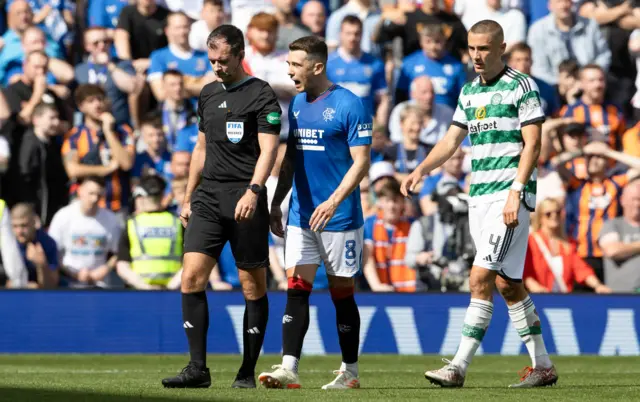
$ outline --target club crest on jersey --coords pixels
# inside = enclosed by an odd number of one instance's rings
[[[498,105],[501,103],[502,99],[502,98],[501,94],[497,93],[493,95],[491,99],[491,104],[494,105]]]
[[[323,113],[324,122],[325,121],[332,121],[334,117],[335,113],[335,109],[331,108],[326,108]]]
[[[372,76],[372,68],[369,66],[365,66],[363,69],[364,75],[368,78]]]
[[[204,60],[202,59],[197,59],[195,69],[198,71],[203,71],[206,69],[206,65]]]
[[[243,136],[244,132],[244,122],[226,122],[226,133],[228,138],[230,142],[236,144],[240,142]]]
[[[443,73],[446,75],[453,75],[453,66],[450,64],[445,64],[443,67]]]
[[[477,108],[475,112],[475,117],[477,120],[481,120],[485,118],[486,118],[486,109],[484,106],[480,106],[482,107]]]
[[[178,69],[178,63],[176,61],[172,61],[168,63],[167,64],[167,69],[171,70],[174,69]]]

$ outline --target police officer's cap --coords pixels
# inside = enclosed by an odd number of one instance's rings
[[[150,197],[161,196],[164,194],[166,187],[166,181],[161,177],[157,175],[153,174],[151,175],[147,175],[142,177],[139,184],[134,188],[133,195],[134,198],[141,197]]]

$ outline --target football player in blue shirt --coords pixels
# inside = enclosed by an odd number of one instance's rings
[[[174,12],[167,17],[167,24],[165,31],[169,46],[153,51],[150,56],[150,64],[147,78],[154,96],[158,100],[164,100],[165,96],[162,79],[163,73],[169,70],[178,70],[183,74],[184,78],[185,89],[189,97],[197,97],[204,86],[216,78],[210,66],[207,53],[191,49],[188,38],[190,27],[190,20],[183,12]]]
[[[420,36],[420,42],[422,49],[404,58],[396,88],[396,104],[409,99],[410,84],[416,77],[426,75],[430,77],[436,96],[434,102],[447,105],[454,109],[456,108],[458,96],[467,79],[467,75],[463,64],[446,51],[446,37],[443,26],[439,24],[430,24],[423,27]]]
[[[260,382],[267,388],[299,388],[298,365],[305,335],[309,325],[309,299],[318,265],[324,261],[332,299],[336,309],[338,335],[342,353],[342,365],[336,378],[322,389],[343,389],[359,387],[357,359],[359,344],[360,318],[354,295],[354,278],[361,270],[363,244],[363,214],[358,185],[367,174],[370,163],[370,151],[372,136],[372,119],[359,97],[348,90],[330,82],[326,72],[328,46],[314,35],[292,41],[288,58],[289,72],[299,93],[292,101],[289,108],[290,125],[287,148],[271,207],[271,230],[275,235],[283,237],[281,202],[293,185],[285,241],[285,267],[288,279],[287,302],[283,319],[283,362],[272,372],[259,375]]]
[[[363,23],[357,16],[347,15],[341,23],[340,42],[340,47],[329,56],[327,67],[327,76],[329,80],[349,90],[360,97],[370,116],[376,116],[377,121],[383,124],[389,114],[389,99],[385,73],[384,62],[368,53],[361,51],[361,43],[363,28]]]

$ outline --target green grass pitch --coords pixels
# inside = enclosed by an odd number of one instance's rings
[[[340,356],[304,357],[301,362],[301,390],[235,390],[230,387],[240,363],[240,356],[209,356],[209,366],[212,372],[213,387],[204,390],[164,389],[159,382],[162,378],[176,373],[186,362],[186,356],[92,355],[0,355],[0,401],[24,402],[33,401],[69,402],[84,401],[98,402],[153,401],[159,402],[182,401],[343,401],[433,400],[438,401],[548,401],[640,401],[640,357],[553,357],[560,375],[558,385],[542,389],[524,390],[507,389],[508,384],[518,381],[517,371],[528,364],[528,356],[478,356],[473,360],[464,389],[441,389],[430,384],[423,376],[425,370],[442,366],[438,356],[412,356],[366,355],[361,357],[360,364],[361,389],[344,391],[323,391],[318,388],[333,379],[332,370],[339,368]],[[258,371],[266,370],[280,361],[279,356],[263,355],[258,364]]]

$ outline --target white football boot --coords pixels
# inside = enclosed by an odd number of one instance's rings
[[[323,390],[336,389],[355,389],[360,388],[360,384],[359,379],[348,371],[334,370],[333,374],[337,376],[333,381],[321,387]]]
[[[281,365],[272,365],[273,372],[264,372],[259,375],[259,381],[265,388],[288,389],[294,389],[301,388],[299,380],[298,374],[291,370],[286,368]]]

